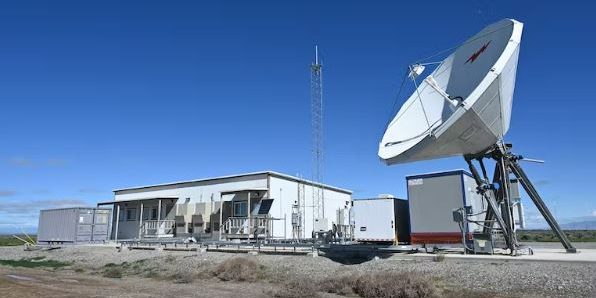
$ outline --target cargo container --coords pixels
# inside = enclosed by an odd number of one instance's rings
[[[461,208],[468,207],[469,220],[479,221],[484,220],[485,202],[476,190],[476,182],[469,173],[463,170],[451,171],[418,175],[406,176],[410,216],[411,238],[412,244],[420,244],[424,245],[435,244],[461,244],[463,232],[458,223],[454,221],[453,211]],[[482,226],[471,222],[467,222],[467,238],[471,239],[473,233],[482,231]]]
[[[52,244],[54,243],[67,244],[102,243],[109,239],[111,216],[111,209],[90,208],[82,207],[77,207],[73,208],[40,210],[38,230],[38,244]]]
[[[393,242],[406,243],[410,241],[409,228],[409,219],[408,204],[406,200],[399,199],[392,197],[381,198],[361,199],[353,201],[354,231],[354,237],[356,241],[363,242]]]

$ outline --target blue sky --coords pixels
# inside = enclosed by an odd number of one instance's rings
[[[466,1],[455,2],[259,1],[178,1],[174,2],[130,1],[2,1],[0,9],[0,231],[15,230],[13,224],[34,230],[39,208],[86,204],[112,199],[111,190],[115,188],[269,169],[291,174],[310,175],[310,136],[309,69],[315,43],[321,47],[324,67],[325,182],[354,190],[354,198],[369,197],[383,192],[406,198],[405,175],[466,167],[462,157],[387,167],[378,160],[376,151],[405,67],[416,60],[461,42],[490,23],[509,16],[525,22],[511,129],[507,137],[519,154],[547,160],[545,165],[526,164],[526,168],[558,218],[596,216],[596,204],[592,188],[594,163],[593,157],[594,77],[595,26],[589,2],[566,2]],[[538,225],[536,209],[528,208],[529,220]]]

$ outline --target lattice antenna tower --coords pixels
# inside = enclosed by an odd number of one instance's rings
[[[311,110],[312,132],[312,156],[313,168],[312,179],[315,184],[322,183],[323,144],[323,111],[322,66],[319,57],[318,46],[315,46],[315,61],[311,65]],[[324,217],[324,199],[323,188],[313,184],[313,219],[319,219]]]

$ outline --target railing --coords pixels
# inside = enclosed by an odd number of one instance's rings
[[[142,227],[142,237],[172,237],[174,233],[175,220],[144,220]]]
[[[268,235],[269,218],[263,218],[259,217],[250,219],[250,228],[249,225],[249,217],[230,217],[225,221],[223,226],[224,232],[227,237],[244,237],[248,238],[255,235],[262,237]]]

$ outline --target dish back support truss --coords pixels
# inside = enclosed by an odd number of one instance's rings
[[[485,151],[474,155],[465,155],[464,157],[475,180],[477,185],[477,190],[487,202],[488,207],[486,211],[483,233],[490,234],[500,230],[505,241],[506,246],[512,255],[516,255],[520,246],[515,233],[515,224],[513,214],[513,206],[510,194],[510,174],[513,174],[517,179],[558,238],[568,253],[575,253],[576,250],[560,227],[556,220],[549,210],[536,189],[518,162],[524,157],[510,153],[512,145],[499,142]],[[496,162],[492,182],[488,177],[485,165],[483,160],[487,158],[493,159]],[[475,159],[480,166],[482,174],[481,176],[473,162]]]

